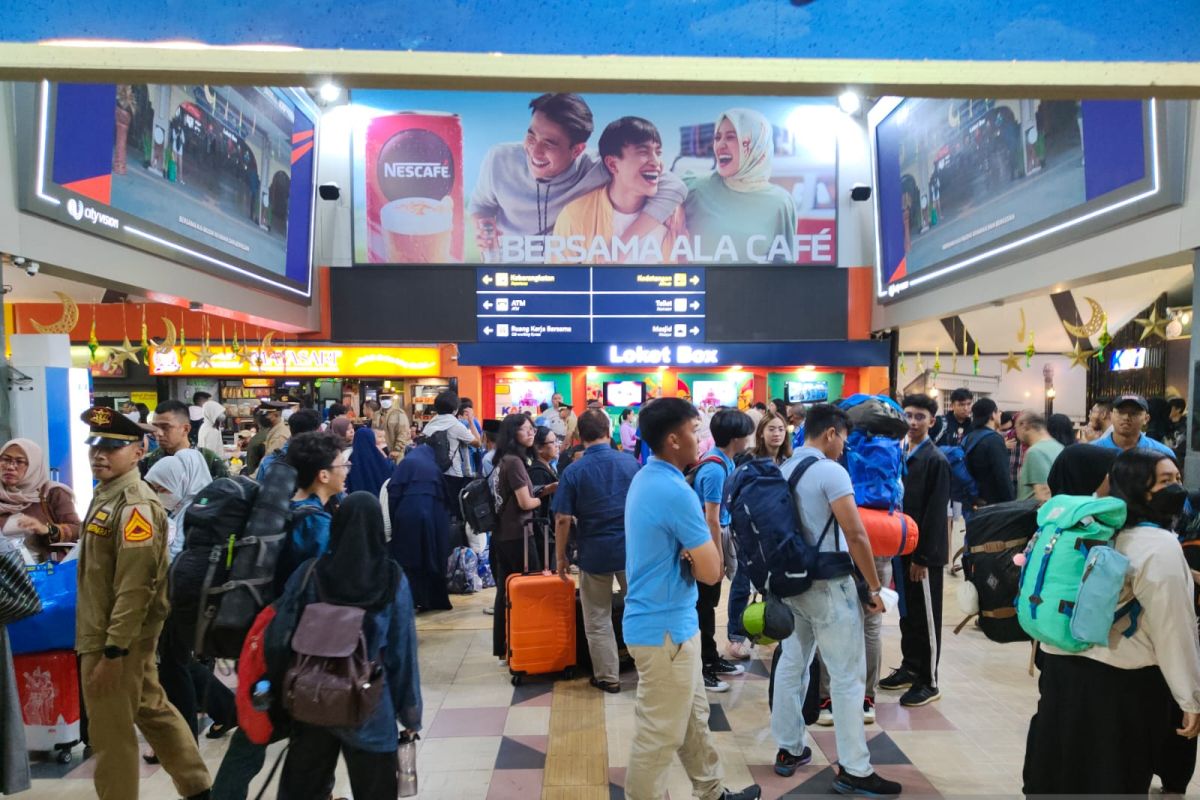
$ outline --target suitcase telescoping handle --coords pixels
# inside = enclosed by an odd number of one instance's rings
[[[529,539],[533,530],[542,521],[535,517],[529,520],[524,526],[523,541],[524,569],[524,574],[530,574],[529,557]],[[549,534],[543,535],[544,551],[544,557],[542,574],[551,574],[549,567]]]

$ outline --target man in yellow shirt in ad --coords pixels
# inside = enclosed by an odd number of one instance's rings
[[[602,161],[613,177],[610,182],[574,200],[561,211],[554,228],[554,235],[565,240],[565,253],[552,260],[561,263],[661,263],[671,261],[670,254],[675,237],[684,233],[682,209],[678,209],[662,224],[657,225],[650,233],[626,242],[622,238],[641,213],[648,199],[656,195],[665,170],[662,158],[662,139],[656,127],[644,118],[627,116],[610,123],[599,138],[598,148]]]

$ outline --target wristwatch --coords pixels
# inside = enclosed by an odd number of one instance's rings
[[[114,660],[128,655],[130,651],[126,648],[120,648],[113,645],[104,647],[103,654],[106,659]]]

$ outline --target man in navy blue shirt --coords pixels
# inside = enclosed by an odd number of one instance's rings
[[[723,500],[725,481],[735,468],[734,459],[748,447],[755,428],[752,418],[741,411],[724,408],[716,412],[710,423],[710,430],[715,446],[700,462],[692,476],[693,487],[699,498],[706,522],[715,545],[722,554],[727,578],[732,576],[732,552],[726,553],[730,540],[729,529],[731,515]],[[701,635],[701,649],[705,686],[709,691],[724,692],[730,688],[721,676],[740,675],[745,668],[720,657],[715,640],[715,613],[720,601],[722,584],[719,580],[715,585],[701,584],[698,588],[697,610]]]
[[[585,448],[582,458],[562,471],[552,505],[556,520],[556,542],[558,575],[570,583],[568,547],[574,517],[580,570],[579,589],[585,631],[593,667],[592,686],[614,694],[620,692],[618,647],[612,624],[614,577],[618,583],[622,597],[626,594],[624,510],[629,485],[640,467],[636,461],[611,447],[611,429],[608,417],[603,411],[589,410],[579,418],[577,427]]]

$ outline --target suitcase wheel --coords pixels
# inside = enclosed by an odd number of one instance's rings
[[[73,757],[71,747],[67,745],[60,745],[56,747],[55,760],[60,764],[67,764],[71,763]]]
[[[519,674],[513,674],[511,680],[511,684],[515,687],[521,685],[522,681],[522,676]]]

